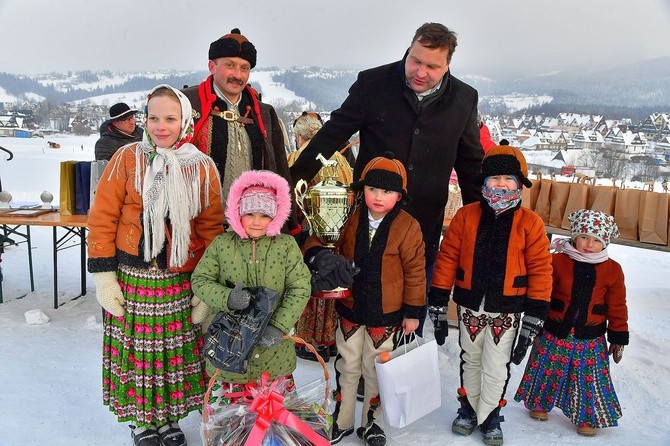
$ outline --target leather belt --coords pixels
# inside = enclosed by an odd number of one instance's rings
[[[247,124],[252,124],[254,123],[253,119],[241,116],[236,113],[232,111],[228,110],[223,111],[211,110],[210,113],[211,116],[216,116],[230,122],[237,122],[244,125]]]

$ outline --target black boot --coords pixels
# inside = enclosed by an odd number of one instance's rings
[[[477,426],[477,418],[474,410],[468,401],[467,396],[463,395],[458,398],[461,406],[458,410],[458,415],[452,424],[452,431],[461,435],[467,436],[471,434]]]
[[[180,428],[178,422],[174,421],[170,421],[170,422],[158,428],[158,432],[162,446],[187,446],[186,438],[183,432]]]
[[[161,446],[161,441],[158,433],[155,426],[143,426],[137,427],[133,425],[130,425],[131,433],[132,438],[135,446]]]
[[[336,421],[332,428],[330,444],[333,445],[339,443],[344,437],[352,434],[354,430],[354,426],[344,429],[340,429]]]
[[[386,436],[382,428],[376,423],[373,422],[364,427],[359,427],[357,430],[357,435],[361,438],[365,440],[367,446],[386,446],[387,442]]]
[[[297,357],[307,360],[316,362],[318,361],[315,354],[305,346],[296,346],[295,348]],[[317,351],[324,361],[324,362],[328,362],[330,358],[329,351],[327,347],[321,347],[316,349]]]
[[[501,428],[500,423],[504,421],[504,416],[499,415],[500,407],[499,407],[494,410],[480,426],[480,429],[482,433],[482,437],[484,444],[489,445],[498,446],[503,444],[503,434]]]

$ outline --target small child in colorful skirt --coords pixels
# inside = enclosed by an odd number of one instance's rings
[[[521,382],[515,396],[517,402],[523,400],[531,418],[544,421],[555,405],[577,426],[578,435],[594,436],[597,428],[615,426],[622,413],[610,373],[609,354],[618,364],[629,339],[624,275],[620,264],[608,257],[607,248],[610,240],[618,236],[618,229],[613,217],[599,211],[581,209],[570,214],[571,238],[555,240],[551,246],[556,252],[552,255],[553,271],[553,287],[550,310],[542,331],[536,338]]]

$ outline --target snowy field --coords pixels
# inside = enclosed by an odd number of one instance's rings
[[[52,309],[53,295],[51,229],[34,227],[32,233],[36,292],[29,292],[26,244],[10,246],[2,256],[4,303],[0,305],[0,446],[41,445],[66,446],[124,446],[132,444],[127,424],[118,424],[114,416],[101,402],[101,313],[89,275],[86,296],[73,300],[79,293],[79,258],[77,249],[68,249],[59,253],[59,309]],[[670,333],[667,327],[670,316],[670,254],[648,250],[611,245],[610,255],[622,264],[627,280],[631,343],[626,349],[621,363],[612,367],[613,380],[624,412],[619,427],[601,430],[594,438],[579,437],[571,423],[559,412],[553,411],[548,422],[532,421],[520,403],[512,401],[523,370],[523,366],[512,366],[512,375],[506,397],[511,402],[503,409],[505,445],[603,445],[614,446],[643,445],[658,446],[670,444]],[[0,152],[0,180],[16,201],[38,201],[43,189],[58,195],[59,161],[69,159],[92,160],[95,137],[56,136],[43,139],[0,138],[0,145],[14,151],[15,157],[11,162]],[[457,410],[456,391],[458,384],[458,344],[455,328],[439,352],[442,381],[442,407],[404,429],[387,429],[390,446],[482,445],[481,437],[477,431],[468,438],[451,434],[450,426]],[[299,385],[319,378],[321,371],[315,363],[300,360],[295,375]],[[200,444],[199,428],[200,414],[193,413],[181,423],[191,446]],[[43,325],[27,325],[23,313],[40,308],[52,321]],[[351,435],[341,445],[362,445],[361,441]],[[47,149],[47,139],[60,143],[62,149]]]

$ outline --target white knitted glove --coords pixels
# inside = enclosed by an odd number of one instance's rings
[[[209,314],[209,308],[202,300],[193,294],[191,301],[192,310],[191,311],[191,320],[193,324],[200,324],[206,319]]]
[[[123,316],[125,312],[123,305],[125,301],[121,291],[121,288],[118,282],[116,273],[114,270],[105,272],[91,273],[96,287],[96,298],[102,307],[111,314],[117,317]]]

